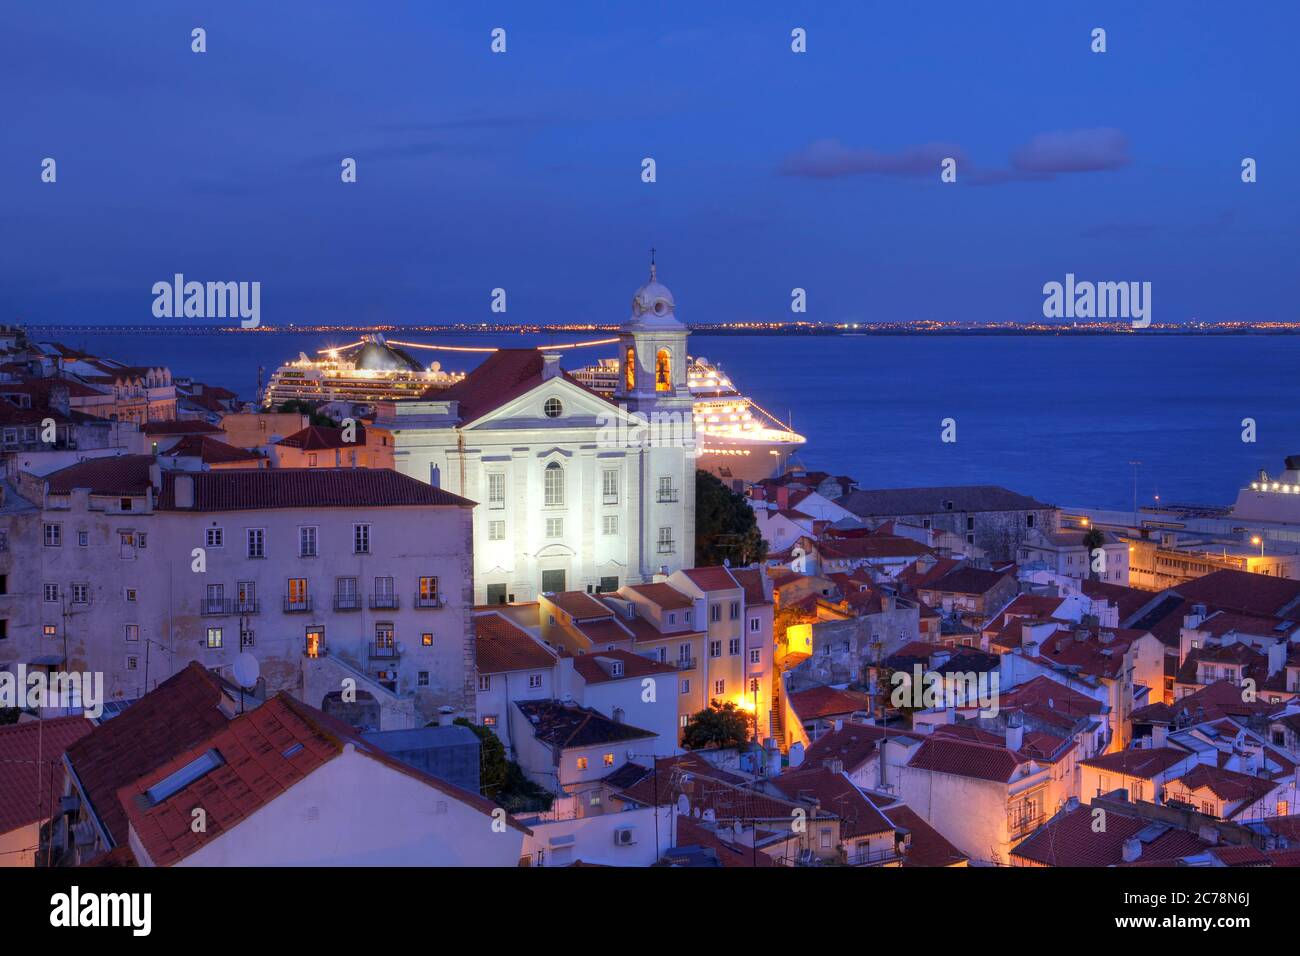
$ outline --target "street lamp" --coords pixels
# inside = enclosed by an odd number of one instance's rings
[[[1252,545],[1258,545],[1260,549],[1260,557],[1264,558],[1264,542],[1262,536],[1256,535],[1250,539]]]

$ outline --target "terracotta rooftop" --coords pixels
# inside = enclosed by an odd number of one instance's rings
[[[574,658],[574,669],[589,684],[657,675],[676,674],[676,668],[672,665],[651,660],[639,654],[623,650],[595,651]],[[621,673],[615,674],[615,664],[621,664]]]
[[[1300,581],[1249,572],[1223,569],[1171,589],[1184,599],[1214,607],[1270,616],[1290,617],[1293,611],[1300,618]]]
[[[694,602],[690,597],[677,590],[667,583],[658,582],[646,584],[626,585],[626,589],[634,592],[652,603],[665,610],[677,610],[689,608],[693,608]]]
[[[771,778],[769,782],[794,802],[805,803],[807,798],[817,802],[822,812],[834,814],[841,820],[840,838],[850,839],[883,833],[892,833],[894,826],[842,773],[836,773],[824,767],[801,768]]]
[[[279,440],[276,444],[282,446],[296,448],[306,451],[319,450],[328,450],[344,448],[355,448],[366,445],[366,431],[364,426],[358,425],[353,436],[354,441],[348,442],[344,440],[345,430],[341,428],[312,425]]]
[[[256,708],[241,715],[155,769],[118,789],[118,798],[150,860],[156,865],[172,865],[234,827],[285,793],[324,764],[340,755],[349,743],[359,753],[490,816],[497,806],[478,794],[465,791],[401,762],[365,740],[353,728],[281,692]],[[149,798],[149,791],[167,777],[178,772],[212,750],[220,754],[220,764],[176,792],[156,802]],[[191,809],[200,804],[206,812],[206,831],[193,832]],[[507,816],[507,823],[524,832],[529,831]]]
[[[218,464],[255,461],[262,461],[262,455],[250,450],[236,447],[206,435],[188,435],[161,454],[165,457],[198,457],[206,464]]]
[[[865,693],[826,686],[820,686],[789,694],[787,698],[790,707],[801,721],[805,721],[848,714],[857,711],[866,711],[869,707],[869,698]]]
[[[150,468],[155,462],[152,455],[123,455],[90,459],[53,472],[46,477],[50,494],[61,495],[69,494],[75,489],[84,489],[96,495],[142,496],[150,486]]]
[[[557,700],[529,700],[513,702],[532,725],[533,735],[542,743],[561,749],[585,747],[655,737],[655,733],[624,723],[613,721],[593,709],[575,705],[567,705]]]
[[[576,621],[604,618],[608,617],[614,612],[605,605],[583,591],[566,591],[545,594],[545,598]]]
[[[1014,856],[1049,866],[1102,867],[1122,864],[1125,841],[1137,838],[1140,848],[1139,861],[1163,861],[1171,865],[1179,859],[1202,852],[1211,845],[1188,831],[1159,824],[1107,808],[1105,831],[1095,832],[1092,806],[1082,804],[1058,814],[1012,850]]]
[[[1080,761],[1081,766],[1085,766],[1109,773],[1119,774],[1146,780],[1154,779],[1179,763],[1196,757],[1190,752],[1180,748],[1165,747],[1124,750]]]
[[[522,670],[532,670],[554,666],[557,658],[556,654],[518,625],[496,612],[476,613],[473,619],[476,639],[476,668],[479,674],[491,674]]]
[[[981,743],[932,734],[925,739],[909,761],[907,766],[953,775],[1006,783],[1012,780],[1018,768],[1024,761],[1020,756],[1000,745]]]
[[[188,750],[226,725],[230,719],[220,707],[224,694],[221,680],[198,664],[191,663],[112,719],[100,725],[67,749],[67,758],[84,791],[91,810],[98,816],[116,846],[126,844],[129,820],[116,795],[119,788],[138,779],[178,754]]]
[[[194,487],[194,507],[186,510],[201,512],[346,507],[449,506],[472,507],[473,502],[390,469],[315,468],[311,469],[231,469],[190,473]],[[175,501],[176,472],[165,472],[158,507],[163,510],[178,510]]]
[[[24,826],[49,819],[57,814],[63,776],[61,767],[64,750],[91,732],[93,723],[81,715],[42,720],[28,721],[0,727],[0,835]]]
[[[968,566],[963,566],[927,583],[914,585],[917,589],[967,594],[985,594],[1007,577],[1008,573]]]

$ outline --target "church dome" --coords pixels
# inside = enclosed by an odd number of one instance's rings
[[[675,302],[671,291],[657,279],[656,268],[652,261],[649,280],[634,292],[632,304],[632,314],[628,324],[636,327],[661,328],[670,328],[681,327],[675,316]]]

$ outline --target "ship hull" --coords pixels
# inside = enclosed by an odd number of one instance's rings
[[[761,442],[731,441],[697,433],[697,439],[702,446],[696,458],[696,468],[713,473],[736,491],[744,486],[782,473],[790,456],[802,446],[803,442]]]

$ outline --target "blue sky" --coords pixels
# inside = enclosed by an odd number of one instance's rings
[[[918,319],[1039,320],[1043,285],[1073,271],[1080,279],[1151,281],[1154,321],[1296,319],[1299,128],[1295,122],[1297,5],[1206,2],[640,3],[44,3],[10,0],[0,38],[0,321],[151,323],[152,285],[181,271],[188,279],[261,281],[263,323],[491,321],[490,289],[506,288],[511,321],[622,320],[653,244],[685,321],[788,319],[791,288],[807,288],[810,318],[836,322]],[[939,182],[936,156],[958,155],[958,183]],[[1258,159],[1259,183],[1240,183],[1242,157]],[[358,183],[340,183],[342,157],[358,159]],[[807,28],[808,53],[790,52],[790,29]],[[207,29],[208,53],[190,52],[192,27]],[[57,159],[58,183],[40,183],[40,161]],[[492,28],[507,30],[507,54],[489,52]],[[1107,53],[1089,51],[1092,28],[1107,29]],[[657,183],[640,181],[644,156],[657,160]]]

